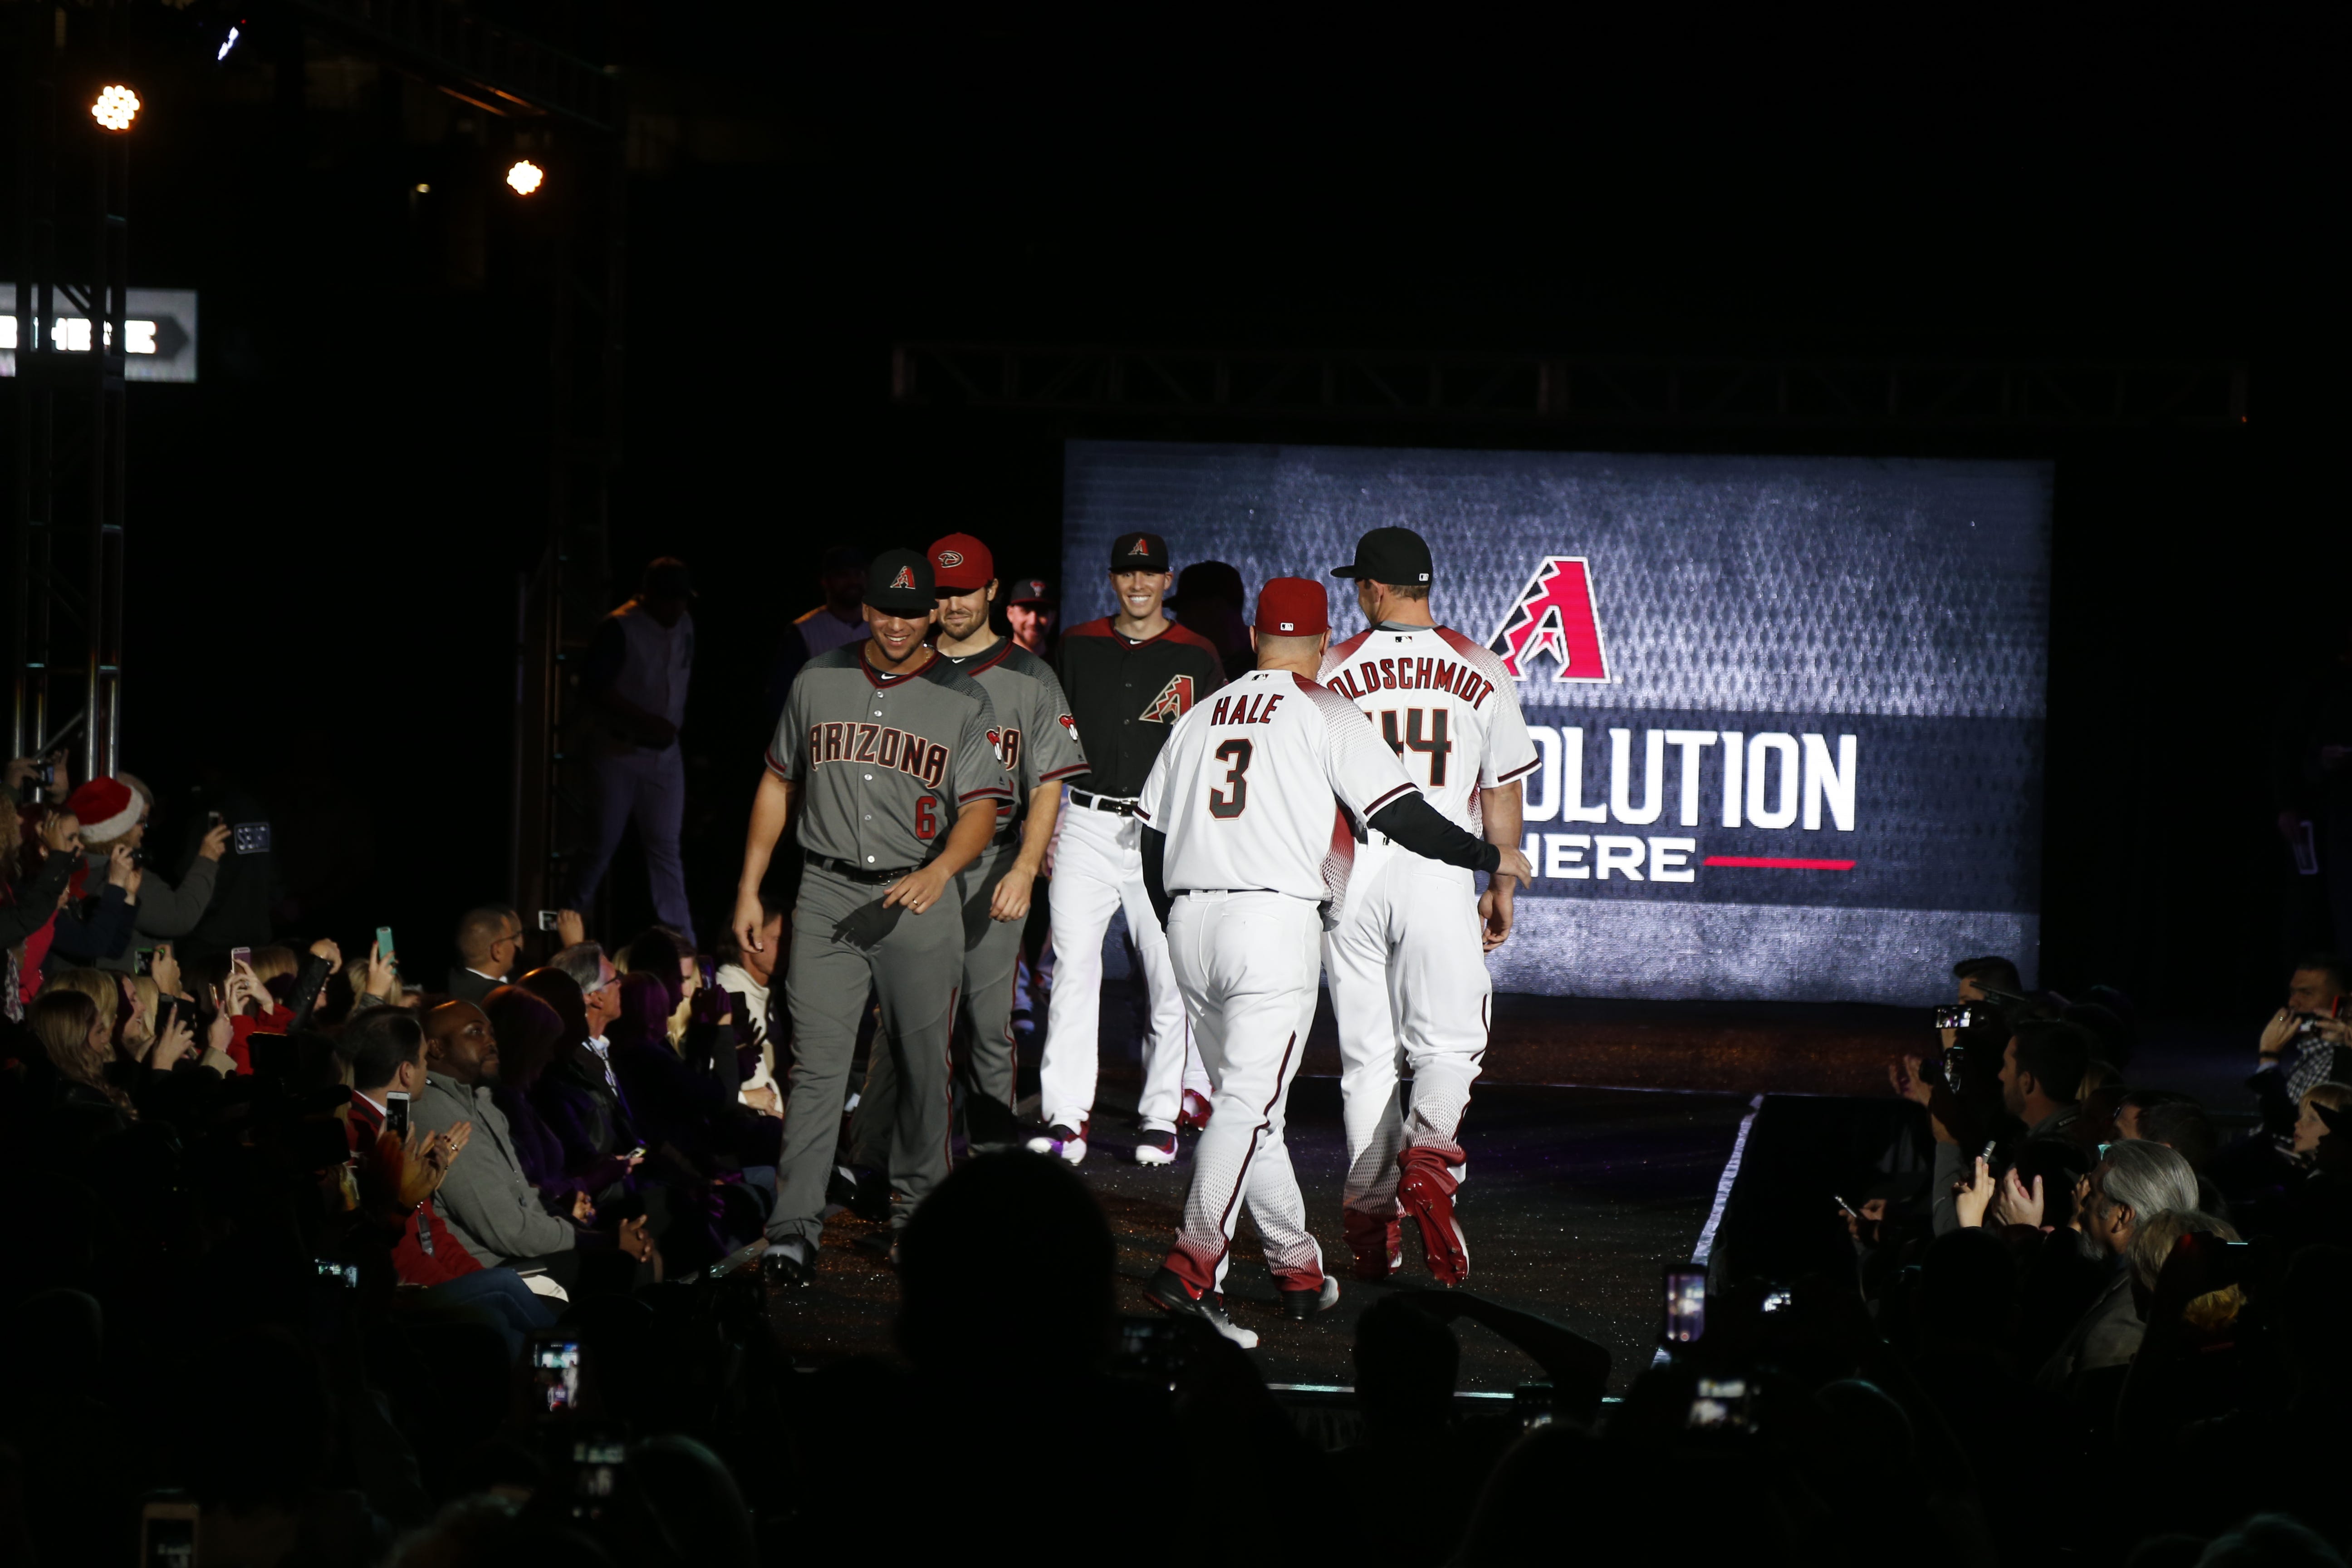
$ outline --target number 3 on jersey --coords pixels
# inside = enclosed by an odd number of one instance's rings
[[[1446,783],[1447,759],[1454,747],[1449,738],[1449,713],[1444,707],[1426,710],[1416,708],[1404,710],[1404,728],[1400,735],[1397,710],[1384,710],[1378,714],[1382,738],[1401,758],[1408,749],[1427,753],[1429,761],[1429,784],[1432,788],[1443,788]],[[1427,721],[1427,732],[1424,736],[1424,716]]]
[[[1242,815],[1246,804],[1247,786],[1244,775],[1252,761],[1254,747],[1252,741],[1237,738],[1224,741],[1213,752],[1215,758],[1229,764],[1223,789],[1213,785],[1209,792],[1209,809],[1213,818],[1223,819],[1235,818]]]

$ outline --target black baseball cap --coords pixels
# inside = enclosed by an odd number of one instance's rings
[[[1110,570],[1115,572],[1139,570],[1166,572],[1169,568],[1169,554],[1165,542],[1160,535],[1145,532],[1128,532],[1118,535],[1113,543],[1110,555]]]
[[[1049,605],[1055,601],[1050,583],[1046,580],[1035,578],[1017,579],[1013,584],[1006,603],[1015,605],[1043,604]]]
[[[1342,578],[1368,580],[1391,585],[1426,586],[1431,583],[1433,564],[1428,544],[1419,534],[1403,527],[1384,527],[1370,531],[1359,539],[1353,563],[1333,568],[1331,574]]]
[[[877,553],[867,567],[863,603],[878,610],[903,616],[927,614],[935,607],[936,600],[933,569],[928,557],[919,552],[896,548]]]
[[[651,598],[690,598],[696,596],[688,566],[676,557],[662,557],[650,562],[645,569],[641,581],[641,595]]]

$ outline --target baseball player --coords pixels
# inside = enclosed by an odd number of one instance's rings
[[[1011,1025],[1015,965],[1033,889],[1060,806],[1060,781],[1087,770],[1057,679],[1047,664],[992,628],[990,606],[999,589],[992,554],[985,544],[968,534],[950,534],[929,546],[939,613],[936,649],[941,662],[981,684],[997,718],[999,746],[1014,791],[1013,799],[988,847],[963,875],[965,942],[962,989],[972,1033],[961,1058],[962,1076],[973,1097],[967,1100],[966,1121],[973,1143],[1013,1141],[1016,1064]],[[881,1170],[898,1098],[893,1052],[871,1050],[868,1074],[856,1113],[856,1164]]]
[[[1215,1088],[1213,1115],[1198,1143],[1178,1239],[1147,1289],[1166,1310],[1197,1316],[1246,1348],[1256,1339],[1225,1316],[1221,1289],[1240,1199],[1245,1197],[1289,1318],[1306,1319],[1337,1302],[1338,1284],[1325,1275],[1285,1143],[1286,1100],[1316,1008],[1323,904],[1344,895],[1350,851],[1367,831],[1454,868],[1529,874],[1517,848],[1484,842],[1444,817],[1417,791],[1401,762],[1349,701],[1313,679],[1328,645],[1328,601],[1321,584],[1276,577],[1260,591],[1252,637],[1259,665],[1181,721],[1145,782],[1136,814],[1143,827],[1140,858],[1154,910],[1164,911],[1172,967]]]
[[[792,826],[806,863],[792,920],[785,990],[793,1031],[776,1205],[768,1223],[763,1270],[773,1282],[799,1288],[811,1284],[849,1066],[869,991],[878,994],[899,1092],[887,1156],[894,1230],[946,1172],[950,1113],[949,1049],[964,963],[963,900],[957,877],[985,852],[1013,794],[998,750],[998,723],[985,690],[923,641],[937,615],[932,568],[923,554],[894,549],[870,563],[862,605],[869,637],[812,658],[793,679],[754,802],[732,928],[746,952],[762,948],[761,886],[777,840]]]
[[[1339,1036],[1348,1162],[1342,1223],[1359,1279],[1384,1279],[1400,1266],[1400,1214],[1415,1215],[1429,1271],[1443,1283],[1458,1286],[1468,1275],[1468,1251],[1452,1207],[1465,1160],[1456,1134],[1488,1037],[1491,984],[1481,952],[1499,946],[1512,928],[1514,881],[1498,873],[1480,896],[1468,870],[1405,855],[1376,833],[1359,847],[1335,926],[1324,938],[1323,958]],[[1417,532],[1390,526],[1363,535],[1353,562],[1332,574],[1353,582],[1369,629],[1329,649],[1321,670],[1322,683],[1354,701],[1434,809],[1449,822],[1499,844],[1519,843],[1522,778],[1539,765],[1511,680],[1495,655],[1473,639],[1433,623],[1429,605],[1431,552]],[[1400,1055],[1414,1079],[1410,1107],[1400,1110]]]
[[[1066,628],[1062,638],[1059,674],[1090,769],[1071,782],[1049,889],[1055,973],[1040,1068],[1043,1132],[1027,1147],[1077,1163],[1086,1153],[1097,1075],[1102,942],[1113,913],[1123,907],[1143,972],[1151,1011],[1135,1159],[1147,1166],[1173,1163],[1186,1087],[1203,1093],[1209,1082],[1189,1044],[1183,1008],[1142,882],[1134,804],[1138,791],[1174,724],[1223,682],[1222,662],[1213,644],[1166,618],[1162,604],[1172,582],[1165,542],[1157,535],[1129,532],[1114,542],[1108,567],[1119,606],[1114,616]]]

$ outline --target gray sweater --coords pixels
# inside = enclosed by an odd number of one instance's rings
[[[579,1234],[570,1221],[547,1213],[520,1169],[507,1121],[486,1087],[468,1087],[438,1072],[428,1072],[425,1088],[413,1107],[413,1124],[425,1131],[446,1131],[462,1120],[473,1122],[473,1132],[434,1199],[436,1210],[467,1250],[486,1267],[573,1249]]]
[[[135,972],[138,948],[181,937],[194,930],[208,907],[215,890],[221,862],[200,856],[194,858],[176,889],[165,882],[151,866],[142,879],[134,916],[134,938],[120,955],[97,961],[98,968],[126,973]],[[85,857],[90,868],[89,886],[102,885],[107,873],[107,857],[94,854]]]

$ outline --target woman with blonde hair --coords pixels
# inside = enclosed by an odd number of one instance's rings
[[[109,1081],[104,1069],[112,1053],[110,1026],[94,1000],[80,988],[53,983],[26,1008],[26,1027],[39,1043],[58,1080],[66,1105],[85,1107],[108,1106],[126,1120],[136,1120],[137,1113],[129,1097]]]

